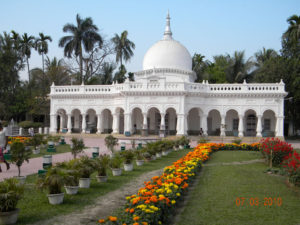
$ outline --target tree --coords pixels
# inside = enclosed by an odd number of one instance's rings
[[[82,153],[85,147],[85,145],[83,139],[78,139],[74,137],[72,137],[71,141],[72,143],[71,152],[75,160],[76,158],[76,156],[81,153]]]
[[[282,36],[282,50],[283,56],[288,57],[294,57],[292,56],[300,57],[300,16],[294,15],[293,15],[287,19],[287,21],[289,24],[289,26]]]
[[[118,68],[120,69],[116,72],[113,80],[118,83],[124,83],[125,79],[126,81],[126,76],[125,76],[127,71],[126,70],[125,66],[123,65],[122,65]]]
[[[120,68],[123,64],[123,60],[126,62],[130,60],[130,59],[134,54],[132,50],[133,49],[135,49],[135,44],[127,38],[128,34],[128,33],[126,30],[121,33],[121,37],[117,34],[111,39],[114,45],[114,49],[116,54],[116,61],[117,63],[120,62]]]
[[[29,59],[31,55],[31,49],[34,48],[34,42],[35,38],[32,36],[28,36],[27,33],[24,33],[22,36],[20,43],[20,47],[23,54],[26,58],[28,73],[28,77],[30,82],[31,77],[30,74],[29,62]]]
[[[48,44],[47,40],[48,41],[52,42],[52,38],[49,36],[42,34],[44,33],[39,33],[39,37],[36,39],[35,44],[35,48],[38,52],[41,56],[42,54],[42,63],[43,73],[45,73],[44,66],[44,54],[46,55],[48,52]]]
[[[69,58],[72,58],[72,54],[75,53],[75,57],[79,57],[80,77],[80,82],[84,81],[83,80],[83,48],[86,52],[90,52],[93,48],[95,44],[102,46],[103,42],[102,37],[97,32],[98,30],[97,26],[93,24],[93,20],[90,17],[83,19],[77,13],[76,20],[76,25],[70,24],[66,24],[63,28],[63,32],[71,33],[71,35],[66,36],[62,37],[59,41],[59,47],[64,47],[64,55]]]
[[[211,62],[207,60],[205,62],[204,59],[206,57],[200,54],[195,53],[192,59],[192,69],[196,74],[197,77],[196,78],[195,82],[203,82],[201,81],[205,79],[205,72],[207,68],[211,63]]]

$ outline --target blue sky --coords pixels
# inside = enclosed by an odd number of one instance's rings
[[[187,47],[191,55],[196,52],[206,56],[210,61],[214,55],[227,53],[231,54],[236,50],[245,50],[247,58],[251,56],[263,47],[279,50],[281,46],[281,36],[288,26],[286,19],[293,14],[300,15],[300,0],[198,0],[154,0],[150,1],[132,0],[117,0],[113,1],[93,0],[28,0],[24,1],[18,0],[1,1],[0,26],[0,32],[14,30],[21,34],[25,32],[36,37],[40,31],[51,36],[53,40],[49,47],[49,57],[63,58],[63,49],[58,47],[58,41],[64,34],[61,28],[67,23],[75,23],[75,17],[78,12],[83,17],[91,17],[100,30],[107,39],[112,37],[115,32],[119,34],[126,29],[129,33],[129,39],[135,43],[136,47],[134,56],[126,66],[128,71],[137,71],[142,69],[143,57],[149,47],[162,38],[164,29],[167,10],[169,9],[171,18],[171,26],[173,37]],[[41,66],[41,57],[33,51],[30,61],[31,68]],[[21,79],[27,79],[27,72],[21,72]]]

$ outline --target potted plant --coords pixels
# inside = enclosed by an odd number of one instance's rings
[[[47,196],[50,204],[55,205],[63,203],[64,193],[62,190],[62,188],[64,184],[65,174],[64,174],[62,169],[58,167],[51,167],[47,172],[45,176],[46,177],[39,178],[37,182],[37,186],[41,189],[48,189],[48,193],[49,193]]]
[[[109,135],[105,137],[105,144],[108,149],[113,153],[114,153],[114,148],[118,143],[118,139],[111,135]]]
[[[99,157],[95,159],[95,167],[97,172],[97,176],[96,177],[98,182],[106,182],[107,180],[107,168],[109,167],[110,159],[109,155],[104,154]]]
[[[26,150],[25,147],[24,143],[20,142],[13,142],[11,146],[11,162],[14,164],[18,167],[18,175],[16,178],[21,182],[19,183],[24,184],[26,178],[25,176],[21,176],[21,167],[24,162],[25,161],[29,163],[29,159],[32,152],[30,149]]]
[[[87,156],[83,156],[76,160],[74,164],[74,168],[78,170],[80,175],[79,182],[79,187],[82,188],[89,188],[90,186],[90,182],[91,178],[90,177],[93,172],[94,172],[95,168],[95,161],[91,159]]]
[[[133,169],[133,165],[132,161],[133,161],[135,155],[133,151],[131,150],[126,150],[121,153],[124,159],[124,170],[127,171],[132,171]]]
[[[142,166],[144,163],[144,156],[142,151],[141,150],[137,150],[135,151],[136,161],[136,165],[138,166]]]
[[[72,143],[71,148],[71,152],[74,158],[75,159],[78,154],[82,153],[85,147],[83,139],[79,139],[74,137],[72,137],[71,141]]]
[[[24,190],[24,186],[22,185],[18,185],[18,181],[17,180],[13,178],[8,178],[10,179],[6,179],[2,182],[0,182],[0,224],[15,224],[17,221],[19,210],[20,209],[16,208],[18,202],[21,198],[23,194]]]
[[[179,139],[178,139],[174,141],[174,145],[175,151],[178,151],[180,148],[179,149],[180,143]]]
[[[148,147],[152,149],[155,153],[156,158],[161,158],[162,156],[162,147],[163,141],[158,141],[156,142],[150,143],[149,142]]]
[[[122,173],[121,165],[123,161],[123,160],[120,154],[119,153],[115,153],[117,154],[114,154],[112,158],[111,157],[110,162],[109,164],[113,174],[113,176],[120,176]]]
[[[28,144],[28,145],[33,146],[33,154],[39,154],[40,152],[40,146],[43,142],[44,135],[40,134],[37,134],[35,135],[29,139]]]
[[[80,177],[79,171],[74,168],[75,160],[71,160],[68,162],[64,162],[58,163],[57,162],[56,167],[63,169],[64,173],[64,186],[67,194],[72,195],[77,194],[79,187],[79,175]]]

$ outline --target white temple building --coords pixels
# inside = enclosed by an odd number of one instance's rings
[[[205,135],[218,136],[258,136],[283,136],[284,112],[284,98],[286,94],[284,82],[267,84],[254,83],[232,84],[209,84],[207,80],[202,83],[195,83],[196,74],[192,70],[192,57],[186,48],[180,43],[173,39],[170,27],[170,18],[168,14],[163,39],[157,42],[146,52],[143,62],[143,70],[135,72],[135,82],[127,80],[123,84],[101,85],[89,85],[51,86],[50,101],[50,132],[99,133],[115,133],[128,135],[137,134],[147,135],[163,133],[167,135],[199,135],[201,127]]]

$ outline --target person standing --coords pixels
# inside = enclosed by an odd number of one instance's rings
[[[5,160],[4,155],[3,153],[6,148],[7,144],[8,136],[7,138],[6,132],[3,128],[2,124],[0,122],[0,163],[3,162],[6,164],[7,170],[9,170],[10,166],[8,162]],[[1,165],[0,167],[0,172],[2,172]]]

